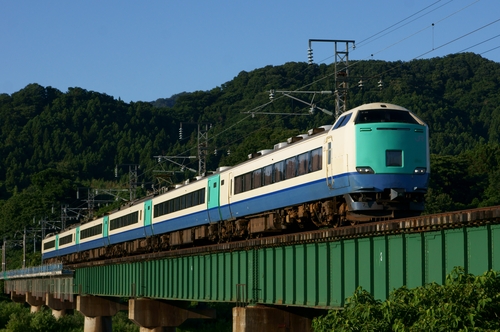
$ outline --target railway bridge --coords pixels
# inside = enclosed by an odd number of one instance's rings
[[[487,208],[461,211],[338,228],[283,235],[198,247],[69,265],[58,264],[3,272],[4,290],[14,301],[27,302],[34,313],[43,305],[50,307],[56,317],[71,309],[79,310],[85,317],[85,331],[111,331],[111,317],[120,310],[128,310],[128,316],[144,331],[172,331],[187,319],[215,319],[215,311],[202,305],[207,302],[233,302],[233,331],[310,331],[311,318],[325,313],[326,309],[340,308],[359,285],[379,299],[385,300],[391,291],[404,285],[411,288],[433,282],[444,283],[446,275],[456,266],[463,266],[467,273],[481,274],[490,269],[500,270],[500,206]],[[187,304],[198,303],[197,308]]]

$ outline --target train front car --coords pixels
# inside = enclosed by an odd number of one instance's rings
[[[414,114],[405,108],[395,105],[383,103],[373,103],[360,106],[352,110],[351,121],[354,149],[354,165],[349,165],[350,172],[349,183],[350,192],[344,195],[347,206],[347,219],[353,222],[364,222],[418,215],[424,210],[424,196],[427,191],[429,174],[430,169],[428,135],[428,126]]]

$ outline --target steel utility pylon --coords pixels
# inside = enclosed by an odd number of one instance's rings
[[[308,60],[309,65],[313,63],[312,48],[312,42],[331,42],[335,44],[335,90],[336,104],[335,115],[337,119],[347,108],[347,94],[349,86],[349,65],[348,60],[349,48],[349,44],[352,43],[354,48],[355,40],[337,40],[315,39],[309,39]],[[345,49],[339,50],[339,46],[345,43]]]

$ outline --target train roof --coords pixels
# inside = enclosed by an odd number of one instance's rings
[[[402,111],[410,113],[413,118],[421,125],[426,126],[425,122],[421,119],[412,111],[404,107],[389,103],[375,102],[361,105],[351,109],[341,114],[339,118],[347,114],[362,111],[378,111],[386,109],[391,110]]]
[[[346,112],[345,113],[357,111],[362,110],[385,109],[383,108],[389,109],[407,111],[411,112],[411,111],[401,106],[389,103],[376,102],[374,103],[370,103],[361,105],[354,108]]]

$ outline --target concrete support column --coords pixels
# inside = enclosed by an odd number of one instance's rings
[[[266,332],[274,332],[278,331],[289,332],[308,332],[312,331],[311,326],[313,316],[318,315],[318,310],[313,315],[312,309],[302,308],[291,308],[271,307],[256,305],[258,306],[238,307],[233,308],[233,332],[249,332],[253,331]]]
[[[66,310],[64,309],[60,310],[54,309],[52,309],[52,314],[57,320],[66,315]]]
[[[36,297],[31,294],[33,293],[27,292],[26,294],[25,301],[31,306],[30,311],[31,313],[35,313],[41,310],[41,306],[45,304],[45,300],[44,299],[40,297]]]
[[[35,313],[39,312],[41,310],[41,306],[30,306],[30,313],[34,314]]]
[[[111,332],[112,330],[112,316],[106,316],[88,317],[86,316],[84,320],[84,332]]]
[[[175,301],[167,302],[142,298],[138,298],[136,299],[129,299],[129,319],[139,326],[141,332],[166,332],[175,331],[176,327],[181,325],[186,319],[214,319],[216,316],[215,309],[193,309],[181,307],[182,301]]]
[[[75,308],[75,304],[74,302],[66,301],[59,299],[54,298],[54,294],[46,293],[45,305],[52,309],[52,315],[57,319],[58,319],[66,314],[66,310],[71,310]]]
[[[118,311],[127,309],[126,307],[117,302],[103,297],[89,296],[77,296],[76,309],[82,313],[85,317],[84,326],[84,332],[112,332],[112,324],[111,317],[115,315]]]

